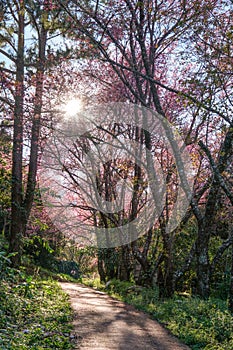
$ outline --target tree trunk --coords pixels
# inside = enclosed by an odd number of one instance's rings
[[[174,274],[173,253],[173,248],[172,243],[168,240],[164,240],[163,254],[163,258],[161,264],[159,265],[158,272],[157,282],[159,289],[159,297],[163,299],[164,298],[170,298],[173,296],[174,292]]]
[[[131,266],[130,262],[130,258],[129,253],[130,255],[129,247],[127,246],[123,246],[119,248],[120,252],[119,250],[118,267],[118,271],[117,278],[122,281],[129,281],[130,279]]]
[[[16,92],[15,99],[14,122],[13,149],[12,174],[12,197],[11,220],[11,230],[9,242],[9,252],[13,252],[18,253],[12,257],[12,266],[19,266],[21,261],[22,249],[22,238],[25,233],[31,209],[33,202],[36,183],[40,132],[43,88],[45,65],[45,57],[47,37],[47,29],[45,29],[46,22],[41,21],[41,26],[37,28],[38,32],[38,42],[39,50],[37,63],[36,80],[35,99],[34,112],[32,124],[29,167],[25,199],[23,193],[22,165],[23,158],[24,106],[24,38],[25,20],[24,1],[20,1],[20,5],[18,27],[18,44],[16,68]]]
[[[23,222],[22,218],[24,214],[23,209],[23,199],[22,176],[23,139],[23,130],[24,96],[24,31],[25,27],[24,20],[24,2],[20,1],[20,9],[18,17],[18,45],[17,50],[16,73],[15,103],[14,114],[13,144],[12,163],[12,178],[11,201],[11,228],[9,240],[9,252],[15,252],[17,254],[11,258],[13,266],[17,266],[20,265],[22,249]]]
[[[24,203],[25,212],[24,223],[25,230],[32,206],[34,198],[34,194],[36,185],[36,179],[38,163],[39,140],[40,138],[41,116],[42,106],[44,78],[45,64],[45,57],[47,38],[47,32],[42,23],[42,25],[39,37],[39,56],[37,69],[36,76],[36,81],[35,102],[33,120],[32,124],[31,143],[30,152],[29,169],[27,181],[27,188]]]
[[[209,296],[210,288],[210,277],[211,271],[213,274],[213,268],[211,269],[209,258],[209,243],[211,232],[211,227],[218,209],[218,197],[220,189],[219,176],[223,174],[228,164],[230,155],[232,154],[232,130],[230,129],[226,134],[225,138],[219,151],[217,166],[218,174],[213,168],[213,180],[210,189],[205,209],[205,213],[201,221],[197,216],[198,224],[198,235],[196,243],[197,271],[197,294],[205,299]]]
[[[206,229],[204,225],[200,225],[199,229],[198,230],[198,237],[196,243],[196,248],[197,268],[196,273],[197,279],[197,283],[196,294],[203,298],[207,298],[209,296],[210,288],[209,281],[210,283],[210,275],[209,250],[209,235],[206,231]]]
[[[233,314],[233,243],[232,246],[232,254],[231,269],[230,287],[229,294],[229,309],[232,314]]]
[[[100,277],[100,281],[103,283],[106,283],[106,277],[103,264],[104,264],[102,256],[102,253],[100,249],[98,251],[98,272]]]

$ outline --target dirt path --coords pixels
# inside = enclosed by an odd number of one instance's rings
[[[110,350],[114,349],[123,350],[153,350],[189,350],[188,347],[182,344],[158,323],[150,318],[145,314],[136,310],[131,306],[119,301],[115,300],[104,293],[92,289],[82,285],[71,283],[59,283],[64,291],[69,294],[71,303],[75,313],[74,325],[77,338],[77,342],[76,349],[91,350]]]

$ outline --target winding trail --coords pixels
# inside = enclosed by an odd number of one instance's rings
[[[69,283],[60,283],[63,290],[69,295],[72,307],[75,313],[74,323],[75,333],[77,336],[77,343],[74,349],[93,350],[145,350],[190,350],[190,348],[182,344],[157,322],[153,320],[146,314],[138,311],[133,307],[122,302],[116,300],[104,293],[79,284]]]

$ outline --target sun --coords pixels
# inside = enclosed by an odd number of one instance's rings
[[[82,110],[83,106],[81,99],[70,99],[64,106],[64,110],[67,116],[74,116]]]

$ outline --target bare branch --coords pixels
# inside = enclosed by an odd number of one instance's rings
[[[199,146],[203,149],[207,156],[209,160],[214,173],[221,187],[230,201],[233,206],[233,196],[232,192],[228,187],[221,174],[208,148],[202,141],[199,141]]]

